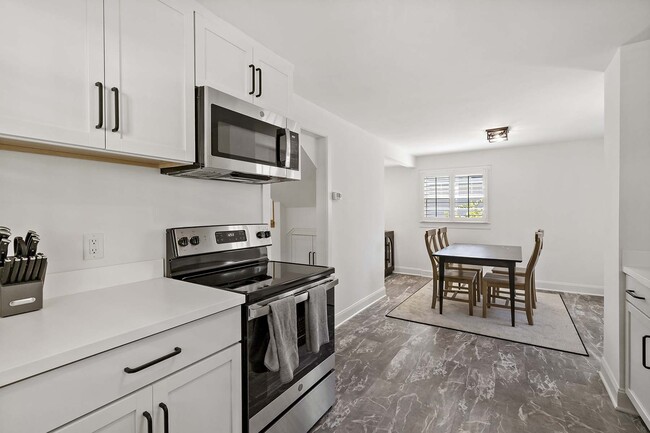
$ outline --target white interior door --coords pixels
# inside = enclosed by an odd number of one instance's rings
[[[104,83],[103,12],[102,0],[32,0],[28,1],[2,1],[0,16],[0,92],[0,135],[21,138],[103,148],[105,136],[103,127],[95,128],[100,123],[99,88],[95,83]]]
[[[254,66],[262,71],[256,71],[256,80],[257,86],[254,96],[253,103],[271,111],[286,115],[289,113],[290,92],[292,92],[293,66],[279,57],[275,54],[264,47],[256,46],[254,50]]]
[[[160,406],[161,402],[168,408],[169,432],[201,432],[242,433],[241,344],[236,344],[155,384],[153,392],[153,405],[156,410],[156,433],[164,433],[164,412]]]
[[[252,101],[253,70],[250,66],[253,62],[253,43],[249,38],[227,23],[214,19],[207,19],[196,13],[195,18],[196,68],[196,86],[208,86],[224,92],[243,100]]]
[[[147,433],[147,420],[144,415],[145,411],[150,414],[152,401],[152,388],[148,387],[121,399],[85,416],[74,422],[56,430],[52,433]]]
[[[108,98],[106,147],[111,150],[166,159],[194,161],[194,54],[193,10],[190,2],[178,0],[105,0],[106,64],[106,83],[109,94]]]
[[[291,237],[291,261],[295,263],[310,264],[311,256],[312,251],[314,251],[313,246],[313,236],[302,235],[293,234]]]

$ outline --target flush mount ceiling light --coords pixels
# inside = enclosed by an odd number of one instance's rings
[[[495,142],[507,141],[508,137],[509,127],[505,126],[507,127],[503,127],[488,129],[486,130],[488,142],[492,143]]]

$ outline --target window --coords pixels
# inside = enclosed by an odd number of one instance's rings
[[[422,215],[423,221],[434,222],[487,222],[487,209],[488,167],[470,168],[428,171],[421,171],[420,185],[422,193]]]

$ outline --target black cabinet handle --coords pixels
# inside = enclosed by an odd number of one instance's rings
[[[104,105],[103,98],[103,84],[100,82],[96,82],[95,84],[98,88],[99,113],[98,122],[98,124],[94,127],[97,129],[101,129],[103,126],[103,103]]]
[[[256,68],[259,74],[259,90],[257,95],[256,93],[256,97],[260,97],[262,94],[262,72],[261,68]]]
[[[145,411],[143,414],[143,416],[147,421],[147,433],[153,433],[153,422],[151,414],[149,412]]]
[[[255,92],[255,67],[252,63],[251,65],[250,63],[249,68],[251,68],[251,73],[252,89],[249,93],[249,95],[253,95]]]
[[[137,367],[133,368],[128,367],[124,368],[124,372],[128,374],[136,373],[147,368],[152,366],[156,364],[171,358],[181,353],[182,349],[179,347],[175,347],[173,352]]]
[[[633,290],[629,289],[625,292],[631,296],[636,299],[644,300],[647,298],[637,295],[636,292]]]
[[[316,252],[314,252],[316,251],[312,252],[312,265],[315,265],[316,257]]]
[[[115,114],[115,119],[114,128],[112,128],[112,132],[117,132],[119,129],[119,92],[118,88],[112,86],[111,91],[114,92]]]
[[[650,340],[650,335],[645,335],[642,339],[642,362],[643,366],[647,369],[650,369],[650,366],[647,365],[647,357],[646,353],[647,353],[646,343],[649,338]]]
[[[164,429],[164,433],[169,433],[169,411],[167,405],[164,403],[160,403],[159,406],[163,411]]]

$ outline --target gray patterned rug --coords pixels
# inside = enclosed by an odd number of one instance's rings
[[[528,325],[524,311],[516,311],[516,327],[510,326],[510,310],[501,308],[489,308],[486,319],[482,318],[482,308],[481,304],[474,308],[474,316],[469,316],[467,303],[444,299],[443,315],[439,314],[438,305],[432,310],[431,305],[433,290],[431,281],[388,313],[388,317],[481,335],[580,355],[589,356],[587,351],[560,294],[539,291],[537,307],[534,311],[534,325]]]

